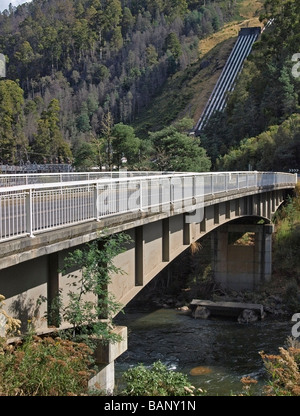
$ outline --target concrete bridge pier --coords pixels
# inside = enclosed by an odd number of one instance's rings
[[[259,285],[265,282],[270,281],[272,272],[272,235],[274,228],[272,224],[251,225],[243,224],[230,224],[220,227],[212,233],[212,267],[215,279],[223,287],[227,289],[240,290],[253,290],[257,289]]]

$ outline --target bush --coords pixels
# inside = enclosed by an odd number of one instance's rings
[[[0,396],[61,396],[88,395],[88,381],[93,374],[90,365],[91,350],[84,343],[75,343],[71,341],[48,337],[42,338],[31,334],[18,344],[14,345],[7,345],[4,338],[0,338]]]
[[[300,396],[300,373],[299,369],[300,363],[300,344],[296,343],[295,345],[287,346],[287,348],[279,347],[279,355],[267,355],[263,352],[259,352],[263,360],[270,379],[269,384],[264,387],[264,393],[269,396]]]
[[[143,364],[138,365],[137,367],[131,368],[123,374],[123,378],[126,382],[126,386],[121,395],[130,396],[183,396],[200,395],[204,392],[200,389],[196,390],[195,387],[190,384],[186,376],[179,372],[175,372],[167,369],[167,367],[159,361],[158,361],[153,364],[152,368],[147,369]]]

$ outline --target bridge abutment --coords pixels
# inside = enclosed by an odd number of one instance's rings
[[[270,281],[272,272],[272,242],[273,224],[252,225],[242,224],[229,224],[220,227],[212,233],[212,245],[213,271],[216,282],[220,283],[222,287],[235,290],[253,290],[257,289],[259,285],[265,282]]]

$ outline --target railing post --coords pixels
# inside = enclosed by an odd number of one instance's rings
[[[140,180],[140,187],[139,185],[140,189],[140,210],[142,213],[143,209],[143,202],[142,191],[143,189],[142,184],[142,180]]]
[[[98,183],[95,183],[94,187],[93,196],[94,215],[95,220],[98,221],[99,221],[98,210]]]
[[[32,198],[33,194],[33,190],[32,189],[28,189],[30,190],[26,193],[26,231],[28,235],[32,238],[34,237],[33,230],[33,202]]]
[[[197,176],[193,175],[193,185],[192,196],[196,201],[196,177]]]

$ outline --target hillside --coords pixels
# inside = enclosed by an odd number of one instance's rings
[[[188,163],[174,163],[179,157],[175,150],[184,144],[185,152],[196,157],[190,165],[195,169],[209,168],[221,169],[238,166],[270,169],[271,164],[254,163],[240,147],[249,139],[246,147],[253,155],[252,143],[262,143],[259,136],[266,131],[267,142],[273,139],[270,130],[299,112],[299,78],[292,75],[292,57],[297,51],[299,36],[299,2],[292,0],[282,3],[272,0],[203,1],[187,0],[135,0],[69,0],[62,2],[55,0],[34,0],[0,14],[0,50],[6,58],[6,79],[0,79],[0,164],[49,163],[67,162],[82,170],[96,167],[109,169],[125,166],[130,169],[187,169]],[[240,27],[262,25],[275,17],[273,25],[262,35],[245,64],[235,89],[229,98],[226,112],[214,115],[199,140],[184,139],[186,133],[198,120],[237,38]],[[288,131],[285,147],[280,146],[280,152],[290,155],[285,162],[285,169],[299,169],[297,153],[299,148],[297,131]],[[275,158],[272,168],[282,162]],[[236,161],[235,152],[244,156]],[[162,134],[152,135],[161,130]]]
[[[228,105],[224,114],[218,114],[210,120],[201,138],[201,143],[207,150],[215,169],[227,169],[233,166],[237,169],[248,169],[249,165],[253,169],[278,170],[290,172],[300,172],[300,147],[299,124],[300,100],[300,89],[299,64],[296,51],[298,50],[300,33],[300,2],[291,0],[283,3],[272,0],[268,0],[262,18],[266,21],[273,18],[273,24],[261,35],[261,41],[255,44],[251,55],[245,64],[234,91],[229,98]]]
[[[131,124],[137,115],[150,104],[153,98],[173,75],[188,68],[191,63],[198,59],[198,40],[216,32],[238,14],[237,2],[218,1],[170,0],[124,0],[67,0],[63,2],[56,0],[35,0],[0,13],[0,51],[5,55],[7,66],[6,70],[7,80],[0,80],[0,116],[7,121],[0,126],[1,163],[47,162],[83,159],[76,156],[84,152],[102,161],[97,164],[111,165],[107,152],[107,133],[117,123]],[[120,154],[125,152],[119,148],[115,150]],[[136,156],[135,165],[139,163]]]
[[[128,168],[156,168],[150,162],[156,159],[156,152],[147,131],[167,127],[171,121],[185,117],[198,117],[225,61],[237,33],[231,24],[238,25],[250,17],[261,3],[256,1],[190,0],[139,0],[133,1],[107,0],[69,0],[62,2],[55,0],[34,0],[29,3],[14,7],[0,14],[0,52],[5,54],[7,79],[0,80],[0,116],[5,122],[0,125],[0,164],[41,163],[74,162],[78,169],[86,169],[96,165],[108,168],[119,165],[122,158],[126,156]],[[129,125],[136,127],[136,132],[128,128]],[[140,141],[139,134],[147,141]],[[150,114],[153,107],[154,117]]]
[[[149,106],[135,118],[133,125],[138,133],[142,136],[147,135],[149,129],[157,130],[166,124],[183,117],[188,117],[192,118],[195,125],[198,120],[220,75],[228,57],[237,39],[239,31],[242,27],[253,26],[263,26],[259,19],[263,1],[255,1],[242,0],[238,6],[238,14],[231,22],[226,24],[219,30],[215,33],[199,40],[198,45],[199,53],[199,57],[193,62],[183,71],[178,71],[168,81],[161,91],[152,101]]]

